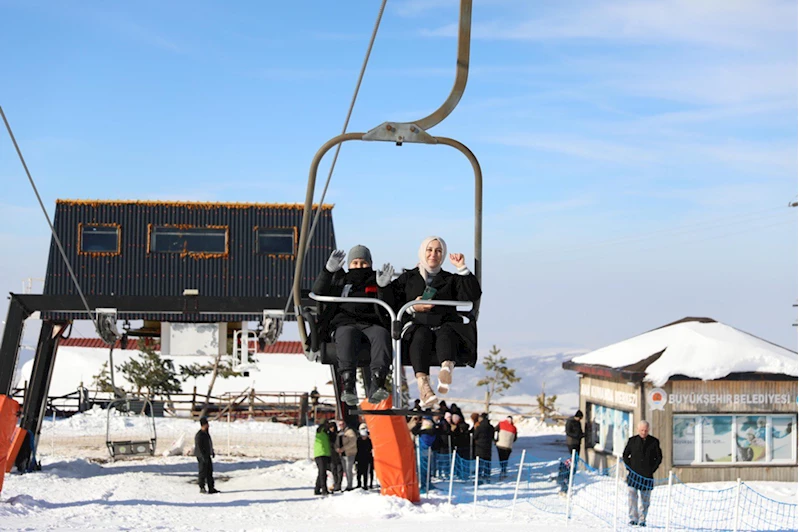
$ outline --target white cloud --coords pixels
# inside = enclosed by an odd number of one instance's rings
[[[755,47],[782,34],[795,33],[797,12],[795,3],[786,1],[684,0],[663,0],[655,2],[628,1],[581,3],[568,4],[572,9],[551,10],[537,9],[531,19],[519,21],[519,14],[488,22],[474,24],[472,34],[475,39],[514,40],[593,39],[616,41],[657,42],[663,41],[737,48]],[[433,30],[423,31],[424,35],[453,37],[457,35],[457,24],[452,23]]]

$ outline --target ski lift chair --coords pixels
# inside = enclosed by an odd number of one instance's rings
[[[153,405],[149,399],[138,399],[125,398],[112,401],[108,406],[107,423],[106,444],[112,461],[121,458],[146,455],[154,456],[157,440]],[[112,415],[114,411],[129,416],[138,416],[147,417],[148,438],[140,437],[131,439],[117,438],[112,438],[111,431]]]

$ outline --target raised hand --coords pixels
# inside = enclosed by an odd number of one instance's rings
[[[449,258],[450,262],[457,268],[461,268],[461,267],[465,266],[465,258],[463,254],[459,253],[450,253]]]
[[[330,255],[325,267],[329,272],[334,273],[342,268],[346,260],[346,255],[345,251],[341,250],[334,250]]]
[[[392,265],[386,262],[378,272],[376,276],[376,281],[379,287],[384,288],[390,284],[392,277],[394,273],[394,269]]]

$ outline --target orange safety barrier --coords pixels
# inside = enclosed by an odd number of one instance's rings
[[[6,461],[5,472],[9,473],[13,467],[24,442],[26,437],[27,431],[18,426],[14,430],[10,446],[8,450]]]
[[[370,432],[373,448],[375,472],[381,485],[381,495],[394,495],[408,500],[412,502],[419,502],[420,497],[413,442],[404,416],[365,415],[365,420]],[[390,397],[375,406],[365,400],[361,404],[362,409],[386,410],[391,408],[392,402]]]
[[[7,462],[12,446],[12,440],[18,419],[19,403],[10,397],[4,395],[0,395],[0,493],[2,490],[3,482],[7,467]],[[16,452],[13,456],[16,457]],[[18,445],[17,452],[19,451]]]

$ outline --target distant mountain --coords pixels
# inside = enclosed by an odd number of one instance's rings
[[[516,370],[517,377],[521,377],[521,381],[515,384],[502,396],[495,398],[491,402],[536,404],[536,397],[544,388],[547,395],[558,395],[556,405],[561,413],[570,413],[578,407],[578,373],[562,369],[562,363],[589,351],[588,349],[511,347],[501,349],[500,356],[506,357],[508,367]],[[482,362],[488,354],[488,350],[481,350],[477,365],[474,369],[466,368],[455,369],[452,388],[448,395],[441,397],[450,402],[449,398],[462,398],[483,401],[485,396],[485,387],[479,387],[475,384],[487,374]],[[463,403],[467,412],[482,410],[480,403]],[[511,410],[521,413],[528,412],[529,409],[520,408]],[[412,386],[412,395],[415,390]]]

